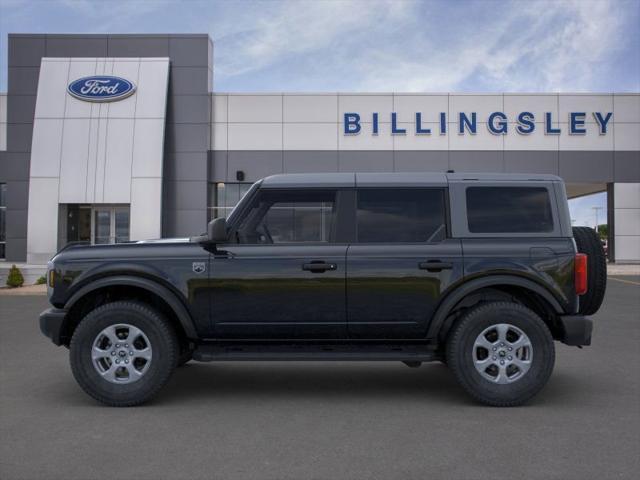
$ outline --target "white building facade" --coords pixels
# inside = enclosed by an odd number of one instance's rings
[[[517,94],[295,93],[242,94],[213,92],[213,44],[207,35],[9,35],[9,92],[0,96],[0,187],[4,193],[0,207],[4,222],[0,253],[9,261],[43,262],[71,240],[99,243],[199,234],[212,216],[225,215],[254,180],[276,173],[364,171],[385,172],[427,171],[549,173],[563,177],[571,197],[607,190],[611,261],[640,262],[640,94]],[[130,83],[133,89],[120,98],[78,98],[71,84],[90,85],[97,79],[110,86]]]

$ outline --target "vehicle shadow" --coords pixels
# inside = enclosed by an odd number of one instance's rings
[[[459,386],[446,366],[437,363],[425,364],[419,368],[409,368],[399,363],[348,363],[330,362],[318,363],[312,362],[290,363],[271,362],[263,363],[192,363],[175,370],[172,378],[153,403],[157,405],[164,405],[178,402],[253,397],[276,399],[282,397],[298,400],[320,398],[364,400],[374,398],[381,401],[414,400],[463,406],[480,406]],[[584,395],[592,394],[592,388],[575,377],[556,372],[542,391],[525,405],[529,406],[557,404],[570,405],[584,400]]]
[[[427,397],[432,400],[460,404],[472,404],[445,366],[438,364],[423,365],[419,368],[411,369],[401,364],[381,364],[377,363],[357,364],[304,362],[300,363],[234,363],[188,364],[176,370],[171,380],[153,403],[162,404],[205,398],[209,399],[250,396],[278,398],[284,396],[297,399],[326,397],[364,399],[375,397],[376,399],[421,398]]]

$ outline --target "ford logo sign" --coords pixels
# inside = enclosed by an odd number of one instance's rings
[[[121,100],[133,94],[136,88],[133,83],[121,77],[109,76],[91,76],[78,79],[69,84],[67,90],[70,95],[81,100],[93,102],[105,102]]]

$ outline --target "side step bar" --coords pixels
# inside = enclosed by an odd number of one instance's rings
[[[245,343],[241,344],[227,343],[218,343],[214,344],[204,344],[197,347],[193,354],[194,360],[207,362],[214,361],[390,361],[413,362],[426,362],[433,361],[439,358],[433,347],[423,344],[293,344]]]

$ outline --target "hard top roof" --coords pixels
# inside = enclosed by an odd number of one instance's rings
[[[395,186],[399,187],[406,186],[445,186],[450,182],[483,181],[561,181],[559,176],[544,174],[530,174],[518,173],[512,174],[490,173],[443,173],[421,172],[386,172],[382,173],[314,173],[280,174],[269,176],[262,180],[261,187],[266,188],[312,187],[316,188],[329,187],[348,187]]]

